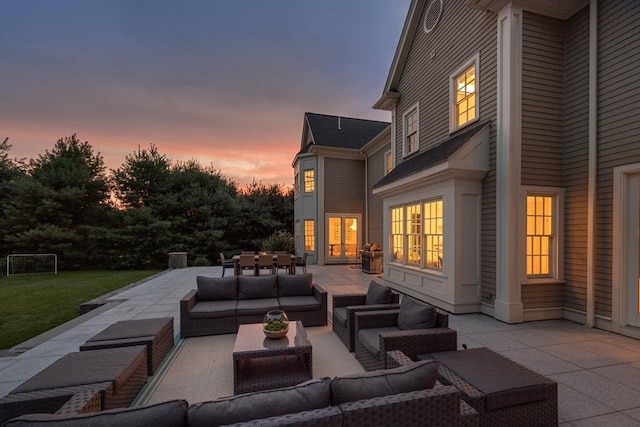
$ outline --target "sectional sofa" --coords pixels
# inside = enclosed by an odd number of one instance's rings
[[[327,292],[320,285],[313,283],[313,274],[291,275],[282,275],[264,276],[237,276],[222,278],[212,278],[201,276],[196,277],[197,289],[192,290],[180,300],[180,330],[182,338],[197,336],[231,333],[236,333],[239,325],[251,323],[260,323],[268,311],[281,309],[286,312],[290,320],[301,320],[305,326],[323,326],[327,324]]]
[[[436,381],[438,364],[431,361],[421,361],[387,370],[373,371],[362,374],[331,378],[315,379],[292,387],[240,395],[191,405],[182,399],[148,406],[63,417],[47,414],[36,414],[23,416],[8,422],[6,427],[100,427],[146,425],[160,425],[168,427],[212,427],[225,425],[242,426],[359,426],[367,425],[383,426],[479,426],[478,413],[461,399],[456,387],[443,385]]]

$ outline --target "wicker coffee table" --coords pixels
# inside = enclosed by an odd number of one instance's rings
[[[240,325],[238,331],[233,350],[234,380],[234,394],[238,394],[291,386],[312,379],[312,347],[301,321],[290,322],[287,336],[279,339],[266,338],[262,329],[262,324],[252,324]]]

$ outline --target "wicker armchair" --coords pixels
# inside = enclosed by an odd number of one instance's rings
[[[334,333],[338,336],[351,353],[355,351],[355,339],[354,335],[355,327],[355,315],[357,312],[395,309],[399,309],[399,294],[393,292],[390,304],[374,304],[366,305],[366,294],[343,294],[333,295],[332,325]]]
[[[435,327],[426,329],[415,329],[403,330],[398,327],[398,317],[400,310],[386,310],[382,311],[361,312],[355,313],[355,354],[356,358],[366,371],[386,368],[386,353],[395,350],[400,350],[411,359],[415,361],[417,356],[422,354],[453,350],[457,350],[457,331],[448,328],[448,315],[437,311]],[[373,337],[379,337],[376,341]]]

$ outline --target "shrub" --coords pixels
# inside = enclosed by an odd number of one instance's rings
[[[203,256],[197,256],[193,262],[193,266],[209,266],[210,264],[209,260],[207,260],[207,258]]]
[[[276,231],[262,242],[262,251],[287,251],[287,253],[293,254],[295,249],[295,244],[293,235],[291,233],[284,231]]]

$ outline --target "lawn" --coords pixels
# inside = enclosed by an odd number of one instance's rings
[[[79,316],[79,306],[83,303],[157,273],[158,271],[146,270],[148,271],[92,271],[60,272],[56,274],[20,275],[0,278],[0,349],[8,349],[18,344]]]

